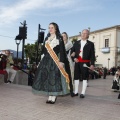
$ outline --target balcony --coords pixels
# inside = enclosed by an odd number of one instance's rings
[[[103,47],[101,50],[102,53],[110,53],[110,48],[108,47]]]

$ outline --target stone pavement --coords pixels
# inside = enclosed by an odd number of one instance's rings
[[[89,82],[89,86],[87,89],[86,96],[83,100],[78,97],[71,98],[70,96],[59,97],[54,105],[46,104],[47,96],[39,95],[41,96],[35,95],[31,92],[31,87],[22,85],[8,84],[4,84],[0,85],[0,120],[120,120],[120,99],[117,99],[118,95],[118,92],[112,92],[111,90],[112,80],[113,76],[107,76],[107,79],[103,79],[91,80]],[[79,91],[81,91],[81,82],[80,84]]]

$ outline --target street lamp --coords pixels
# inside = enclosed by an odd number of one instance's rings
[[[41,28],[41,25],[39,23],[38,28],[38,34],[37,47],[37,52],[36,56],[37,54],[36,59],[36,65],[38,65],[38,58],[39,46],[40,45],[43,43],[44,39],[44,32],[46,29]]]
[[[109,69],[109,62],[110,58],[108,58],[108,71]]]
[[[17,65],[18,63],[18,53],[19,45],[21,41],[22,40],[17,39],[17,38],[16,36],[15,40],[17,47]]]

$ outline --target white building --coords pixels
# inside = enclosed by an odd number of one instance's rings
[[[95,66],[101,66],[105,67],[110,68],[114,66],[120,66],[120,25],[115,25],[117,26],[114,26],[98,30],[90,32],[89,40],[93,42],[95,46],[95,50],[96,60],[97,60],[95,64],[97,65]],[[72,36],[71,35],[70,40],[76,39],[80,39],[80,35],[75,35],[77,36]]]

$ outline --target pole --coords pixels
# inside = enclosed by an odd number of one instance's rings
[[[38,26],[38,34],[37,47],[37,52],[36,61],[36,65],[38,65],[38,55],[39,43],[39,37],[40,27],[40,23]]]
[[[25,38],[23,39],[22,50],[22,68],[24,65],[24,48],[25,42]],[[26,19],[23,23],[23,27],[26,27]]]
[[[17,66],[18,64],[18,48],[19,44],[17,44]]]
[[[42,39],[40,35],[40,33],[42,30],[46,30],[42,28],[41,27],[40,23],[38,26],[38,34],[37,47],[37,52],[36,61],[36,65],[38,65],[38,56],[39,48],[39,44],[43,43],[41,41],[41,39]]]
[[[25,39],[23,39],[22,48],[22,67],[24,64],[24,51]]]
[[[108,71],[109,69],[109,58],[108,60]]]
[[[109,69],[109,62],[110,58],[108,58],[108,71]]]

